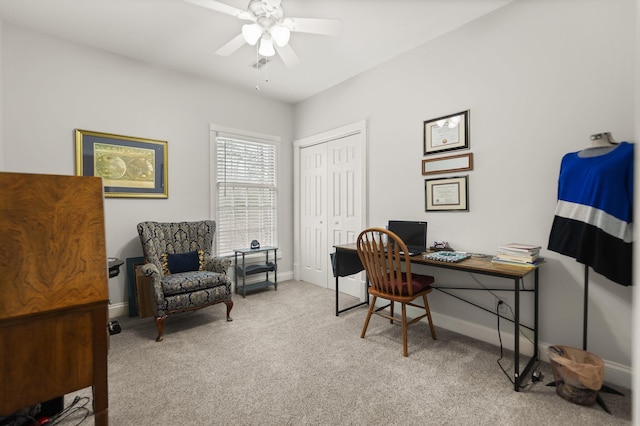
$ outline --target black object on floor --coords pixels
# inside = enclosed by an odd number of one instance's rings
[[[108,330],[110,335],[112,335],[117,334],[121,332],[121,327],[117,321],[109,321],[108,326]]]

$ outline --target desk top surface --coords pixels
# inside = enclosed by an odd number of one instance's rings
[[[483,257],[472,256],[472,257],[459,262],[452,263],[426,259],[420,254],[410,258],[412,263],[463,271],[508,278],[521,278],[535,271],[544,261],[534,267],[524,266],[513,266],[493,263],[491,254]],[[357,251],[355,242],[350,244],[338,245],[333,247],[338,251]]]

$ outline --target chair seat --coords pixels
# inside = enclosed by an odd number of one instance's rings
[[[400,284],[400,292],[395,294],[398,299],[405,298],[410,301],[421,295],[422,292],[431,292],[431,286],[435,281],[434,277],[426,275],[422,275],[412,274],[412,281],[411,283],[413,296],[409,296],[408,287],[409,283],[405,280],[407,279],[406,274],[402,274],[403,281]],[[383,292],[376,290],[373,286],[368,289],[370,294],[387,298],[391,297],[390,292]]]
[[[226,285],[226,277],[224,274],[208,271],[192,271],[188,272],[178,273],[166,276],[162,278],[162,286],[165,295],[174,295],[178,294],[189,293],[200,290],[211,288],[222,285]]]
[[[412,280],[410,284],[412,287],[414,296],[419,293],[425,290],[431,289],[431,286],[435,281],[434,277],[425,275],[412,274]],[[409,294],[407,288],[408,284],[406,274],[402,274],[403,281],[401,284],[401,295],[405,296]]]

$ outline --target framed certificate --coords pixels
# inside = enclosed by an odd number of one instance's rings
[[[425,179],[425,211],[468,211],[468,175],[464,176],[450,177],[443,178]]]
[[[469,148],[469,110],[437,118],[435,119],[424,121],[424,155]]]

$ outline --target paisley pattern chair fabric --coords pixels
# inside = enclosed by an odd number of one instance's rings
[[[227,321],[231,321],[230,312],[233,306],[231,286],[231,281],[227,274],[231,259],[213,256],[212,248],[216,225],[212,220],[192,222],[143,222],[138,224],[137,228],[143,250],[145,264],[141,267],[144,275],[150,277],[152,282],[152,302],[158,334],[156,341],[162,341],[164,322],[167,316],[172,314],[201,308],[222,302],[226,304]],[[176,255],[188,256],[192,252],[202,260],[197,269],[171,273],[167,269],[166,258]],[[163,259],[165,264],[163,269]]]

